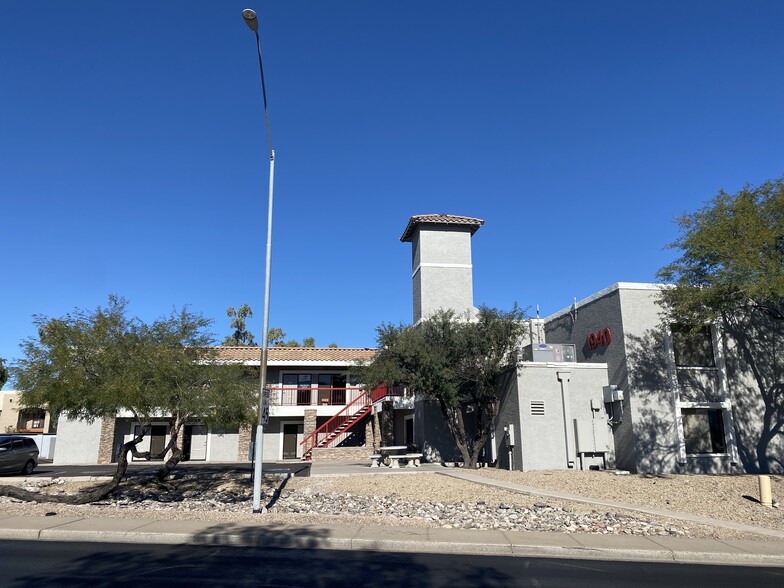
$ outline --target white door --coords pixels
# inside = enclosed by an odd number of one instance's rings
[[[207,427],[203,425],[193,425],[192,428],[190,454],[190,460],[206,460],[207,456]]]

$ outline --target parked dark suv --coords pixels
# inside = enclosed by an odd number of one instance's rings
[[[39,452],[38,447],[33,439],[26,437],[14,435],[0,435],[0,471],[5,472],[20,472],[24,474],[31,474],[37,465]]]

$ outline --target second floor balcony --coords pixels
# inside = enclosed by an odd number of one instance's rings
[[[366,394],[365,389],[360,386],[338,388],[334,387],[303,387],[279,386],[270,386],[270,402],[272,406],[283,406],[287,407],[300,406],[345,406],[353,403],[359,398]],[[405,389],[401,386],[382,386],[372,391],[369,401],[375,402],[386,397],[397,397],[405,395]]]
[[[270,403],[275,406],[344,406],[353,402],[365,394],[364,388],[360,387],[333,388],[329,387],[270,387]]]

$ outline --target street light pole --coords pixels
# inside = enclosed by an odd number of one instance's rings
[[[272,146],[269,118],[258,28],[258,22],[256,14],[252,9],[243,9],[242,14],[243,18],[248,26],[255,34],[261,79],[263,102],[270,158],[266,253],[266,263],[264,297],[262,343],[260,362],[260,388],[258,412],[258,419],[254,449],[254,478],[253,513],[262,513],[261,500],[261,490],[263,447],[263,433],[269,397],[265,393],[268,356],[268,341],[271,267],[274,170],[275,153]]]

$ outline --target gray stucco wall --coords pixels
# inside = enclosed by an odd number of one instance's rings
[[[440,309],[452,309],[458,314],[469,312],[473,309],[472,272],[471,263],[471,231],[469,227],[442,227],[425,225],[416,229],[412,239],[413,319],[414,323]]]
[[[432,463],[449,462],[463,462],[463,457],[455,445],[446,425],[437,403],[426,399],[417,399],[415,403],[415,434],[416,442],[422,450],[424,459]]]
[[[531,470],[580,468],[574,431],[574,421],[579,420],[581,428],[595,426],[605,432],[608,439],[607,415],[602,404],[599,411],[591,409],[591,400],[601,399],[602,389],[607,383],[606,365],[600,364],[592,365],[541,363],[523,363],[518,372],[519,433],[517,433],[522,452],[522,463],[515,463],[516,469]],[[599,457],[586,457],[583,464],[586,469],[592,465],[602,466],[605,462]],[[614,453],[610,443],[606,448],[607,467],[612,467],[614,463]],[[537,408],[544,404],[544,415],[532,407],[532,401],[538,404]],[[502,427],[496,435],[503,432]],[[567,404],[563,404],[565,395]]]
[[[546,320],[547,342],[552,343],[575,343],[579,362],[606,361],[609,368],[609,381],[625,391],[623,421],[613,427],[618,468],[654,473],[755,471],[769,467],[773,471],[784,471],[784,438],[776,434],[775,393],[784,394],[784,322],[767,321],[759,316],[749,322],[734,316],[720,327],[715,336],[716,369],[701,371],[697,368],[675,368],[668,348],[669,334],[657,302],[659,288],[641,284],[619,284],[578,304],[576,321],[565,311]],[[728,450],[723,454],[686,454],[683,449],[680,417],[682,408],[705,402],[726,402],[725,435]],[[588,348],[586,336],[606,327],[612,330],[612,343],[593,351]],[[736,448],[740,464],[734,464]]]
[[[575,345],[578,363],[606,363],[608,368],[608,380],[626,393],[628,398],[630,394],[625,346],[626,335],[619,290],[615,290],[594,299],[578,308],[575,321],[568,312],[553,318],[549,316],[545,323],[546,342],[551,343],[567,343]],[[614,452],[617,468],[635,470],[637,466],[637,454],[631,414],[631,403],[627,400],[624,404],[623,418],[614,418],[621,423],[613,425]],[[608,327],[613,335],[610,345],[602,345],[592,351],[587,340],[589,334],[596,333]],[[619,412],[621,406],[617,404],[612,408]]]
[[[723,337],[728,388],[732,403],[738,453],[743,468],[749,472],[771,471],[780,473],[784,471],[784,415],[780,407],[784,404],[784,322],[757,314],[750,319],[739,316],[733,317],[724,326]]]
[[[514,446],[511,451],[511,469],[520,469],[522,462],[522,445],[519,441],[521,432],[520,413],[520,405],[517,370],[511,370],[501,378],[501,385],[504,392],[502,396],[496,425],[495,444],[497,459],[497,467],[504,469],[510,469],[510,450],[507,438],[504,433],[504,428],[513,425],[516,437]]]
[[[578,362],[607,362],[609,382],[624,391],[623,413],[619,402],[612,405],[614,419],[613,434],[617,467],[635,471],[675,471],[678,444],[677,427],[672,393],[668,379],[666,353],[661,325],[660,310],[656,302],[659,290],[643,285],[629,287],[617,287],[578,306],[575,320],[567,313],[547,320],[546,334],[548,343],[571,343],[576,345]],[[591,350],[588,341],[588,335],[610,328],[612,336],[611,342]]]

